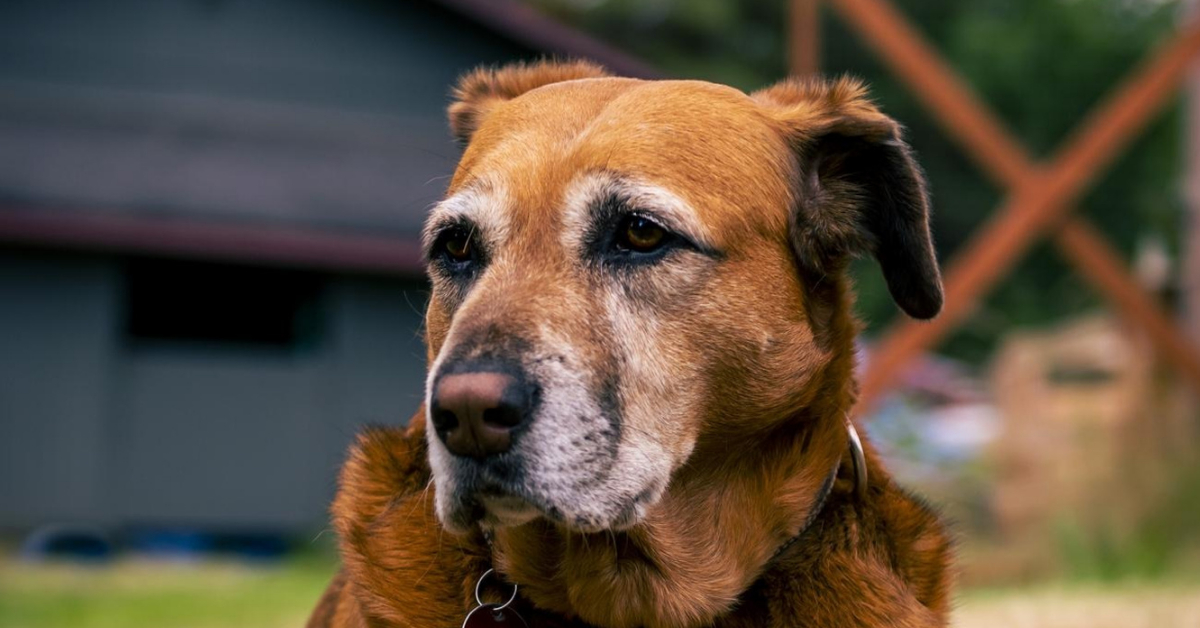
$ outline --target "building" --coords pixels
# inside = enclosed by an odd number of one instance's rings
[[[460,73],[477,65],[556,54],[590,56],[626,74],[647,74],[636,62],[507,0],[258,0],[113,0],[102,3],[62,0],[0,4],[0,505],[0,529],[20,531],[51,523],[297,531],[323,525],[341,455],[359,424],[404,422],[421,400],[425,359],[420,330],[425,288],[417,234],[427,208],[440,196],[458,155],[443,122],[449,88]]]

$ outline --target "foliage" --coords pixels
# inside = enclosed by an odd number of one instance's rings
[[[961,0],[954,2],[895,0],[898,8],[967,81],[1036,158],[1048,160],[1093,107],[1173,28],[1179,8],[1172,0]],[[671,75],[711,79],[751,90],[785,75],[786,0],[536,0],[536,5],[620,47],[646,58]],[[884,109],[908,126],[910,139],[930,179],[935,203],[935,231],[943,261],[951,258],[1003,200],[1003,193],[940,128],[914,97],[830,8],[823,10],[822,62],[826,74],[852,73],[868,80]],[[1181,117],[1176,106],[1153,123],[1112,167],[1103,172],[1076,210],[1088,216],[1130,259],[1137,243],[1147,237],[1162,239],[1173,249],[1182,213],[1180,186]],[[944,348],[952,354],[979,361],[988,356],[1000,333],[1016,325],[1039,324],[1097,306],[1101,301],[1046,243],[1039,243]],[[895,315],[877,271],[865,263],[855,267],[860,286],[860,311],[875,332]]]
[[[1177,467],[1170,481],[1162,483],[1167,491],[1146,516],[1138,518],[1133,529],[1122,532],[1119,525],[1101,526],[1083,526],[1074,521],[1061,521],[1056,534],[1059,553],[1065,560],[1067,574],[1077,579],[1115,581],[1133,578],[1157,579],[1165,576],[1195,578],[1200,555],[1200,540],[1195,532],[1200,529],[1200,502],[1194,498],[1200,494],[1200,463]]]

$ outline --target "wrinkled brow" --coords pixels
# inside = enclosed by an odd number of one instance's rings
[[[617,206],[624,212],[641,214],[660,222],[662,226],[683,236],[702,249],[716,251],[716,246],[711,234],[694,210],[687,202],[666,188],[632,177],[609,172],[588,173],[573,183],[567,194],[565,221],[567,234],[582,234],[603,213]]]
[[[508,223],[506,194],[497,186],[481,184],[463,189],[435,205],[426,221],[422,234],[423,250],[430,250],[440,231],[453,226],[469,226],[486,234],[492,240],[502,239]]]

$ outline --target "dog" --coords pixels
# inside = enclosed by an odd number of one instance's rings
[[[856,80],[789,80],[751,94],[701,81],[648,81],[614,77],[588,62],[543,62],[474,71],[460,80],[449,108],[450,129],[465,148],[444,200],[431,210],[424,235],[432,290],[426,317],[429,372],[425,402],[406,428],[376,428],[361,434],[342,470],[332,512],[343,564],[309,621],[309,627],[450,627],[494,625],[619,628],[944,626],[950,607],[952,544],[936,513],[892,481],[869,443],[861,445],[849,416],[855,400],[855,323],[847,265],[856,254],[874,255],[898,307],[914,318],[933,318],[942,306],[941,278],[932,243],[925,182],[897,123],[881,113]]]

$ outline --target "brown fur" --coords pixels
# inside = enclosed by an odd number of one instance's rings
[[[843,419],[854,403],[854,325],[845,267],[848,256],[867,252],[879,257],[896,300],[913,316],[930,317],[941,307],[940,281],[928,231],[928,208],[922,180],[895,124],[872,105],[856,82],[785,83],[752,95],[701,82],[648,82],[609,77],[587,64],[540,64],[473,73],[460,84],[450,110],[452,129],[468,145],[449,193],[473,184],[502,181],[516,210],[509,245],[466,296],[436,282],[426,321],[431,362],[443,349],[547,327],[574,341],[581,370],[628,369],[621,393],[625,406],[655,410],[626,416],[631,429],[654,431],[676,460],[668,488],[642,519],[627,530],[587,534],[545,519],[497,530],[490,550],[479,533],[451,534],[435,516],[423,409],[406,429],[368,430],[350,452],[332,511],[342,546],[343,568],[308,625],[458,627],[469,609],[474,582],[491,566],[520,587],[518,609],[531,625],[668,628],[766,626],[941,626],[948,620],[950,547],[937,517],[893,483],[868,445],[868,498],[856,497]],[[647,276],[630,299],[654,310],[658,323],[652,335],[631,322],[630,338],[596,329],[601,312],[595,289],[559,262],[552,235],[563,228],[560,199],[577,172],[630,172],[676,193],[693,209],[722,256],[718,263],[680,262],[670,277]],[[822,486],[835,467],[838,478],[823,505]],[[652,420],[669,409],[681,413],[676,421]],[[644,362],[613,358],[644,351]]]

